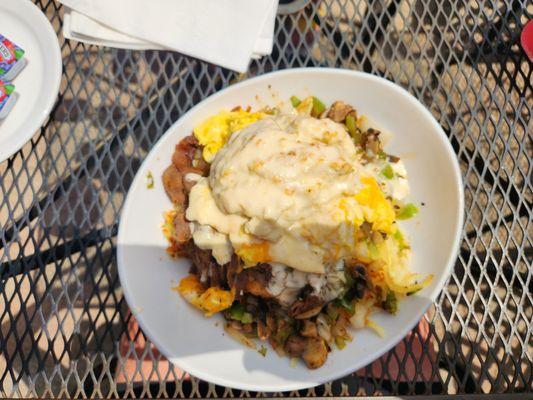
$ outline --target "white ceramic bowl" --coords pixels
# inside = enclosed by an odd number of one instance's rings
[[[420,319],[443,287],[457,256],[463,219],[463,195],[460,171],[454,152],[443,131],[431,114],[410,94],[398,86],[384,79],[364,73],[335,69],[293,69],[268,74],[239,83],[221,91],[200,103],[184,115],[168,130],[154,147],[140,168],[131,186],[123,209],[118,236],[118,271],[127,302],[146,334],[169,360],[196,377],[228,387],[260,391],[282,391],[306,388],[344,376],[376,359],[399,342]],[[410,202],[425,203],[417,217],[402,224],[411,239],[413,251],[412,266],[415,271],[436,276],[431,284],[415,295],[404,299],[397,315],[377,314],[373,319],[385,329],[386,337],[382,339],[368,329],[355,332],[353,341],[344,350],[331,352],[325,365],[317,370],[308,370],[302,363],[292,368],[288,358],[280,358],[271,349],[265,358],[257,352],[244,347],[223,333],[221,318],[205,318],[170,289],[188,272],[189,260],[171,260],[165,253],[167,243],[160,229],[163,213],[172,207],[163,189],[160,177],[169,164],[176,143],[191,132],[194,126],[210,115],[238,105],[264,106],[295,95],[301,97],[314,94],[328,104],[336,100],[343,100],[355,106],[360,114],[368,115],[380,127],[395,134],[385,150],[402,157],[408,171],[411,188]],[[153,189],[147,189],[146,176],[151,171],[156,184]]]

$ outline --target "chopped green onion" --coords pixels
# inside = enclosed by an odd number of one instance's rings
[[[363,133],[361,131],[356,125],[356,118],[352,115],[348,115],[347,114],[345,123],[348,131],[353,140],[355,145],[360,145],[362,142],[363,137]]]
[[[148,171],[146,177],[146,185],[147,189],[151,189],[154,188],[154,180],[153,175],[151,171]]]
[[[388,157],[386,153],[384,151],[380,150],[377,155],[379,159],[386,160]]]
[[[263,357],[266,357],[267,352],[267,348],[266,347],[262,345],[258,351]]]
[[[406,248],[408,248],[408,246],[403,235],[400,230],[398,230],[393,234],[393,238],[398,242],[399,249],[400,251]]]
[[[404,238],[403,235],[400,230],[397,230],[393,235],[394,238],[399,242],[403,242]]]
[[[419,211],[417,207],[413,204],[412,203],[408,203],[398,211],[396,217],[400,220],[405,220],[411,218],[416,215]]]
[[[339,350],[341,350],[345,348],[346,344],[346,342],[344,338],[340,337],[336,337],[335,340],[335,342]]]
[[[251,313],[245,312],[244,312],[241,319],[241,322],[244,324],[252,323],[253,321],[253,315]]]
[[[356,127],[356,121],[354,116],[350,115],[348,115],[345,122],[346,124],[347,129],[353,140],[356,145],[360,145],[362,141],[362,134],[360,130]]]
[[[394,172],[390,164],[388,164],[382,169],[381,173],[384,177],[388,179],[392,179],[394,176]]]
[[[241,322],[245,313],[245,307],[243,304],[239,303],[234,303],[227,311],[227,316],[230,318]]]
[[[295,108],[299,105],[301,104],[301,100],[297,97],[295,96],[291,96],[290,99],[291,102],[293,107]]]
[[[347,115],[346,117],[346,121],[345,121],[347,129],[351,136],[353,136],[356,132],[355,118],[351,115]]]
[[[347,300],[346,297],[341,297],[337,299],[337,302],[340,306],[344,308],[352,314],[355,312],[354,306],[353,303]]]
[[[314,116],[318,116],[324,112],[326,108],[325,104],[316,97],[313,96],[313,107],[312,111]]]
[[[396,314],[398,310],[397,298],[393,291],[389,291],[387,294],[385,301],[382,302],[382,306],[384,310],[385,310],[391,314]]]

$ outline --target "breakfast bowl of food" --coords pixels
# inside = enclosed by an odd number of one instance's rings
[[[367,365],[399,342],[418,322],[441,291],[457,257],[463,217],[463,194],[459,167],[452,148],[439,124],[415,98],[390,81],[364,73],[332,69],[295,69],[268,74],[236,84],[204,100],[179,119],[158,141],[140,168],[132,184],[122,211],[117,244],[118,271],[126,300],[146,335],[171,362],[195,376],[224,386],[256,391],[281,391],[301,389],[339,378]]]

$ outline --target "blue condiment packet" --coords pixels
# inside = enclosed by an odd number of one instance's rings
[[[25,51],[7,38],[0,34],[0,79],[7,81],[13,80],[26,64],[26,60],[24,57]]]

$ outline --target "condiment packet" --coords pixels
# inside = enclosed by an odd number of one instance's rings
[[[4,81],[0,80],[0,120],[6,117],[9,112],[13,106],[16,100],[16,93],[14,93],[15,86],[13,84],[2,82]]]
[[[0,34],[0,79],[7,81],[13,80],[19,72],[23,69],[26,64],[26,60],[24,56],[25,51],[4,36]]]

